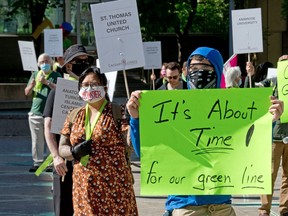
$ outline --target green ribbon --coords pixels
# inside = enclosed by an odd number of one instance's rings
[[[35,175],[38,176],[50,165],[51,165],[53,161],[53,157],[51,153],[46,159],[35,172]]]
[[[105,100],[101,106],[98,113],[97,114],[91,125],[90,122],[89,110],[89,106],[87,103],[86,106],[85,125],[86,135],[86,140],[90,140],[92,135],[93,130],[99,118],[102,113],[103,110],[107,103],[107,100]],[[89,154],[82,157],[81,156],[80,163],[84,166],[86,166],[89,160]]]

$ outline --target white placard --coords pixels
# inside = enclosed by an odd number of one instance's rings
[[[113,100],[115,90],[117,74],[118,72],[116,71],[112,71],[114,72],[109,72],[105,73],[107,79],[108,89],[107,93],[108,93],[110,101],[112,102]],[[101,73],[102,73],[100,65],[99,59],[96,59],[96,67],[100,68]]]
[[[267,76],[267,80],[268,79],[272,78],[277,77],[277,68],[268,68]]]
[[[44,52],[48,54],[49,56],[54,57],[63,56],[63,30],[61,29],[45,29],[44,32]]]
[[[20,52],[23,69],[25,71],[38,71],[37,60],[34,45],[35,44],[31,41],[18,41],[18,44]]]
[[[115,72],[111,72],[105,73],[105,74],[107,78],[108,84],[108,90],[107,92],[109,96],[111,103],[113,100],[115,89],[117,75],[117,71],[113,71]]]
[[[155,42],[143,42],[143,47],[145,60],[145,64],[144,69],[160,69],[162,66],[162,59],[161,46],[161,42],[159,41]]]
[[[145,63],[142,40],[138,15],[136,0],[119,0],[110,2],[95,4],[91,5],[91,9],[97,47],[97,51],[101,65],[101,72],[107,72],[143,67]]]
[[[71,109],[79,107],[85,105],[85,102],[79,97],[78,92],[78,81],[74,81],[61,78],[57,78],[57,85],[55,95],[53,111],[52,117],[51,132],[54,133],[59,134],[63,127],[66,118],[68,113]]]
[[[233,42],[233,50],[235,54],[248,53],[263,52],[263,40],[262,27],[261,8],[254,9],[232,10],[232,20]]]

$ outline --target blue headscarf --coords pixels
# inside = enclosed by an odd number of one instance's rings
[[[220,89],[220,85],[223,71],[223,60],[222,56],[218,50],[212,48],[206,47],[200,47],[191,53],[192,54],[188,57],[187,64],[187,72],[190,64],[190,62],[191,60],[194,55],[200,55],[207,59],[212,64],[214,68],[216,73],[217,79],[216,87]]]

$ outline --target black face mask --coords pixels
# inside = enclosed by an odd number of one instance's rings
[[[189,72],[188,77],[187,75],[188,89],[201,89],[216,88],[216,83],[217,79],[215,71],[203,70],[196,70],[198,71]]]
[[[72,64],[72,71],[75,75],[80,76],[82,72],[86,70],[86,69],[91,65],[86,62],[87,63],[82,62],[84,63],[78,63]]]

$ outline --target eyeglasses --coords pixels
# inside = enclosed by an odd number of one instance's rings
[[[75,59],[73,60],[69,63],[74,64],[80,64],[78,65],[83,64],[87,64],[88,65],[89,64],[88,59]]]
[[[177,76],[167,76],[168,81],[169,80],[174,79],[174,80],[178,79],[179,75],[175,75]]]
[[[102,83],[96,82],[86,82],[88,83],[84,82],[86,83],[81,83],[81,87],[85,89],[88,89],[89,87],[89,85],[92,89],[97,87],[102,85],[100,84]]]
[[[200,70],[210,70],[208,71],[214,70],[214,67],[212,65],[204,63],[196,63],[194,64],[190,64],[189,67],[188,71],[191,72],[197,71]]]

